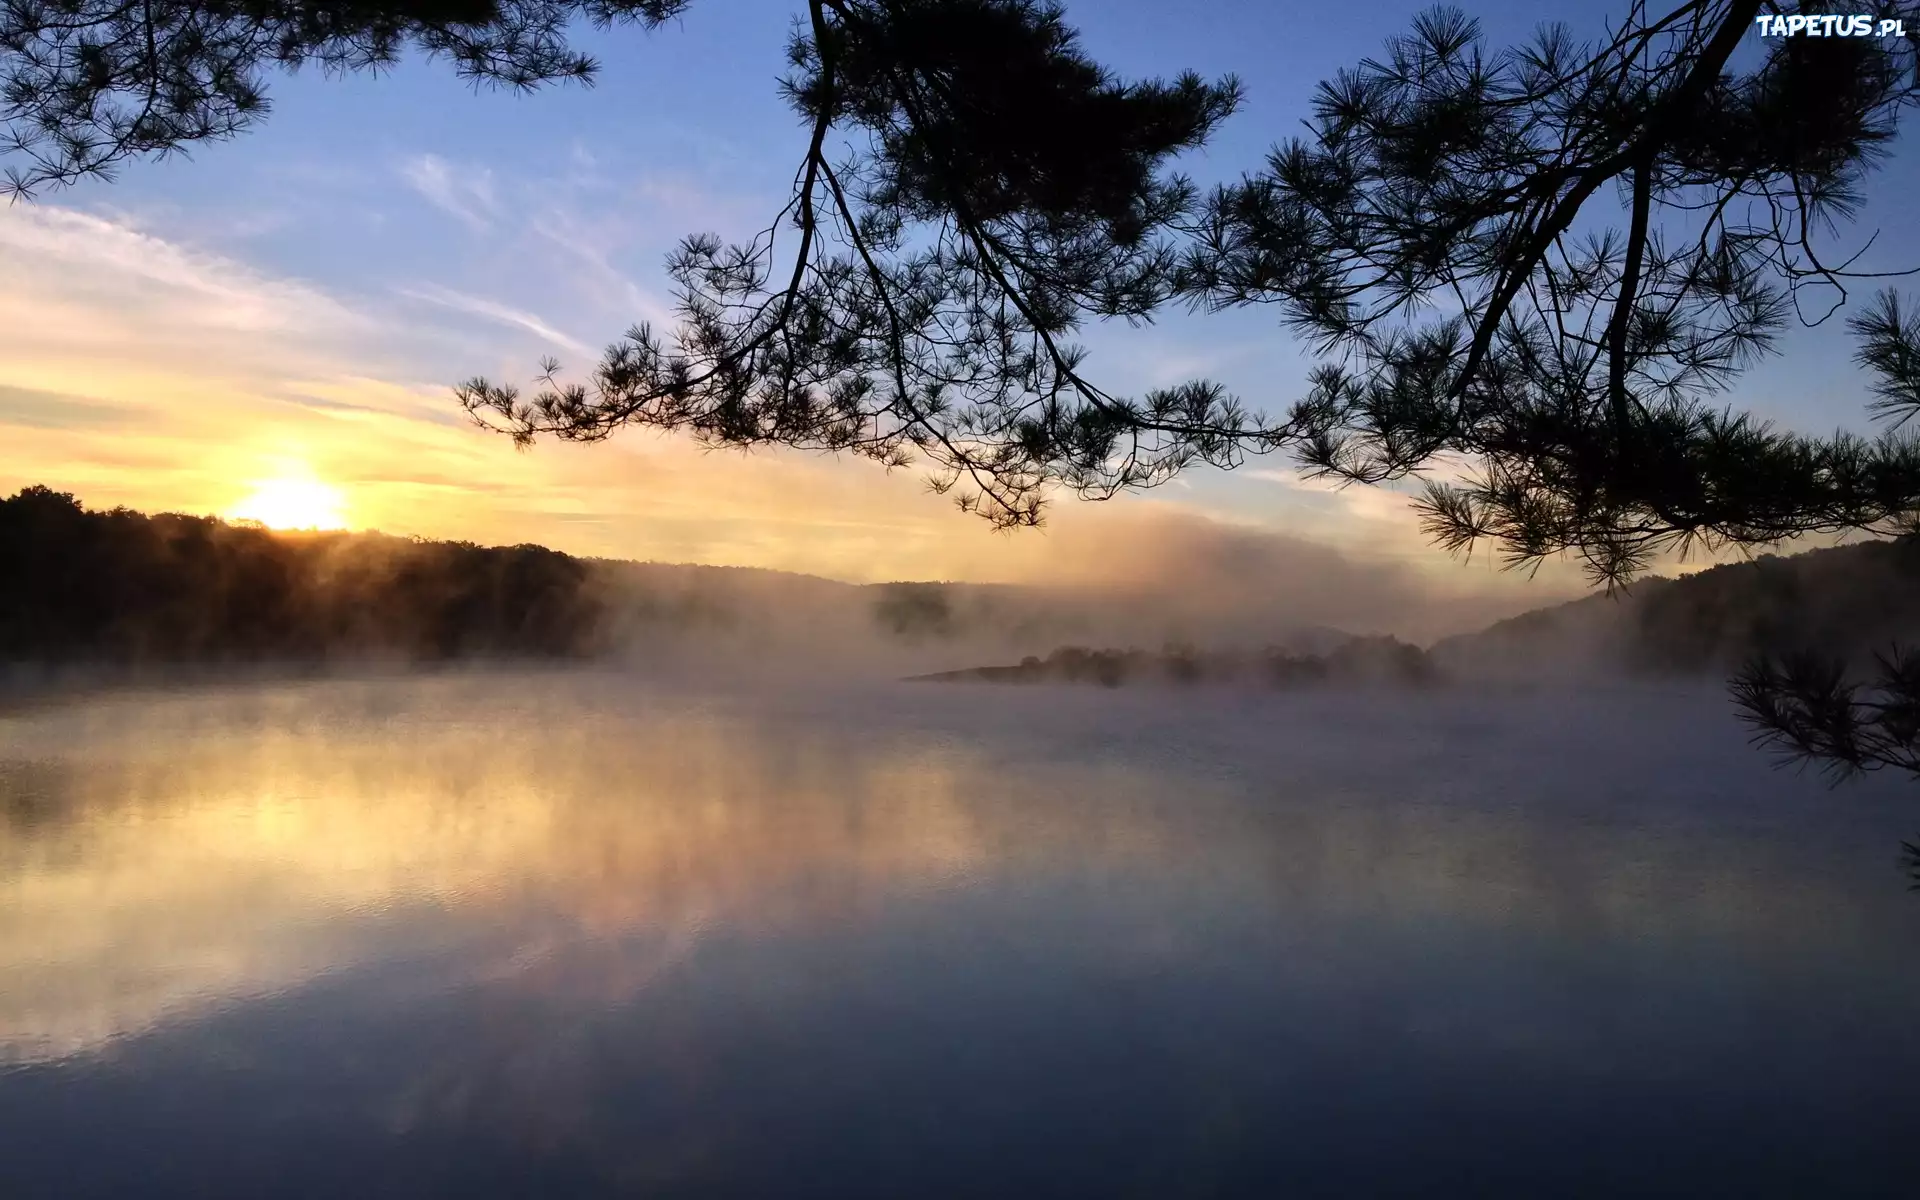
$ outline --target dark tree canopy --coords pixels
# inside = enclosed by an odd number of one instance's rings
[[[1095,497],[1162,482],[1195,461],[1231,466],[1245,453],[1289,449],[1313,472],[1367,483],[1464,468],[1466,483],[1434,483],[1423,498],[1430,531],[1455,549],[1489,538],[1516,564],[1573,551],[1609,584],[1628,578],[1660,551],[1691,543],[1758,545],[1818,530],[1900,528],[1920,504],[1920,446],[1911,435],[1799,437],[1713,403],[1789,321],[1839,308],[1856,259],[1828,245],[1857,212],[1861,180],[1885,155],[1916,92],[1912,44],[1876,38],[1759,39],[1753,19],[1775,8],[1764,0],[1695,0],[1658,13],[1639,3],[1597,41],[1551,27],[1526,46],[1490,51],[1467,16],[1436,9],[1371,60],[1321,85],[1308,135],[1277,146],[1265,168],[1203,199],[1165,167],[1233,110],[1234,83],[1121,84],[1082,56],[1058,8],[1026,0],[813,0],[793,42],[788,94],[812,132],[787,209],[748,246],[690,237],[670,264],[684,319],[674,331],[637,328],[580,382],[546,377],[535,395],[476,379],[459,390],[468,411],[524,443],[544,434],[595,441],[630,423],[688,431],[715,442],[851,449],[892,464],[919,458],[968,507],[1003,525],[1036,523],[1054,485]],[[1327,355],[1308,392],[1280,418],[1261,417],[1206,379],[1125,398],[1099,384],[1071,339],[1088,319],[1142,319],[1179,302],[1203,308],[1269,304]],[[1891,426],[1920,409],[1920,324],[1891,292],[1847,313]]]
[[[1857,213],[1863,177],[1886,156],[1901,114],[1917,99],[1911,44],[1872,38],[1771,39],[1744,71],[1728,66],[1768,3],[1697,0],[1660,13],[1638,2],[1609,37],[1590,43],[1550,26],[1528,45],[1489,52],[1470,18],[1438,9],[1373,59],[1321,85],[1309,134],[1276,147],[1265,170],[1214,194],[1182,283],[1210,305],[1268,304],[1328,356],[1295,414],[1307,431],[1299,455],[1314,471],[1374,483],[1456,463],[1470,469],[1466,483],[1430,483],[1422,503],[1430,533],[1455,549],[1489,538],[1519,565],[1571,550],[1608,584],[1630,578],[1656,553],[1694,540],[1755,546],[1818,530],[1893,528],[1920,507],[1920,446],[1910,436],[1801,438],[1714,403],[1793,317],[1818,322],[1845,304],[1857,254],[1834,261],[1833,234]],[[1848,318],[1879,391],[1878,413],[1901,420],[1920,411],[1920,323],[1887,291]]]
[[[542,434],[596,441],[630,424],[686,431],[713,442],[849,450],[894,466],[918,459],[969,509],[1007,526],[1037,521],[1043,492],[1056,483],[1096,496],[1162,481],[1196,458],[1226,464],[1255,427],[1222,389],[1202,382],[1123,398],[1090,380],[1071,335],[1087,318],[1145,319],[1171,299],[1179,253],[1171,231],[1196,205],[1196,188],[1167,167],[1176,154],[1200,145],[1240,101],[1235,80],[1120,81],[1085,55],[1057,5],[1030,0],[813,0],[792,41],[785,93],[810,131],[790,201],[767,230],[743,246],[691,236],[670,261],[682,323],[668,333],[641,326],[610,350],[585,383],[547,379],[535,396],[477,379],[459,389],[468,411],[525,443]]]
[[[598,67],[568,44],[571,23],[660,25],[684,9],[688,0],[0,0],[0,193],[20,195],[110,172],[127,158],[164,154],[240,133],[268,112],[264,73],[311,64],[339,72],[378,69],[394,64],[407,49],[451,60],[463,78],[526,90],[556,80],[590,81]]]

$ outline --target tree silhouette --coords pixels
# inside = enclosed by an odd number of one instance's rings
[[[1428,533],[1455,551],[1490,539],[1512,566],[1571,551],[1611,588],[1671,548],[1769,545],[1808,532],[1864,531],[1912,538],[1920,508],[1920,443],[1904,425],[1920,411],[1920,319],[1889,290],[1846,317],[1886,429],[1878,438],[1796,436],[1711,402],[1766,352],[1788,318],[1819,325],[1845,306],[1867,243],[1837,260],[1823,238],[1856,216],[1863,177],[1888,155],[1901,115],[1920,95],[1913,40],[1808,37],[1771,40],[1746,71],[1728,65],[1757,18],[1781,6],[1755,1],[1682,4],[1658,15],[1639,2],[1605,42],[1578,45],[1563,28],[1547,28],[1529,45],[1489,55],[1472,21],[1439,9],[1373,59],[1321,86],[1310,136],[1277,147],[1263,172],[1214,194],[1182,283],[1212,306],[1269,302],[1329,356],[1295,414],[1309,430],[1300,457],[1317,474],[1366,483],[1407,477],[1443,460],[1469,465],[1464,481],[1429,480],[1419,503]],[[1913,656],[1894,648],[1871,683],[1847,680],[1844,664],[1805,654],[1754,663],[1734,681],[1734,698],[1762,741],[1841,773],[1920,765],[1920,680]],[[1901,16],[1920,39],[1920,8],[1883,3],[1873,17]]]
[[[1492,53],[1465,15],[1436,9],[1374,59],[1320,86],[1310,136],[1278,146],[1265,169],[1200,201],[1166,162],[1202,141],[1238,102],[1234,81],[1121,84],[1082,54],[1058,7],[1029,0],[809,0],[784,88],[812,131],[789,204],[760,236],[742,247],[694,236],[670,261],[683,321],[671,334],[637,327],[581,382],[560,382],[551,363],[534,395],[476,379],[458,389],[467,411],[525,443],[543,434],[596,441],[631,423],[691,432],[710,441],[855,450],[894,465],[918,456],[966,507],[1002,525],[1037,523],[1050,486],[1098,496],[1161,482],[1195,461],[1231,466],[1247,451],[1290,449],[1318,474],[1376,483],[1460,463],[1478,470],[1466,483],[1433,484],[1421,501],[1430,532],[1455,549],[1489,538],[1516,564],[1571,550],[1611,584],[1678,543],[1762,545],[1815,530],[1893,529],[1920,504],[1920,451],[1910,436],[1803,438],[1706,404],[1759,356],[1816,284],[1843,298],[1857,256],[1833,262],[1818,233],[1853,216],[1861,177],[1882,158],[1915,91],[1912,45],[1875,38],[1774,38],[1746,71],[1728,67],[1764,0],[1694,0],[1657,15],[1638,2],[1605,40],[1584,44],[1556,26],[1525,46]],[[1124,399],[1094,383],[1070,337],[1089,318],[1141,319],[1180,301],[1204,307],[1270,303],[1329,356],[1283,421],[1260,417],[1205,379]],[[1880,380],[1879,414],[1900,421],[1920,408],[1919,325],[1890,292],[1850,317],[1864,363]]]
[[[1034,0],[807,0],[807,20],[792,37],[784,93],[811,130],[788,203],[754,240],[735,246],[706,235],[687,238],[669,262],[682,322],[668,334],[640,325],[610,350],[585,382],[561,383],[550,363],[534,396],[477,378],[458,389],[470,414],[526,443],[543,434],[593,442],[629,424],[685,431],[712,442],[853,451],[893,466],[919,458],[964,507],[1004,526],[1036,523],[1045,490],[1058,484],[1095,497],[1161,482],[1194,460],[1231,464],[1244,440],[1269,438],[1221,388],[1202,382],[1123,398],[1093,382],[1071,337],[1087,318],[1145,319],[1172,298],[1179,260],[1173,227],[1196,210],[1196,188],[1166,167],[1177,153],[1200,145],[1240,102],[1237,82],[1184,75],[1173,81],[1123,82],[1084,55],[1059,6]]]
[[[526,443],[541,435],[596,441],[629,424],[690,431],[708,441],[850,449],[897,465],[916,453],[965,507],[1001,525],[1036,524],[1052,485],[1098,497],[1161,482],[1195,461],[1230,467],[1247,451],[1290,450],[1310,473],[1352,483],[1426,477],[1418,505],[1427,532],[1455,552],[1489,541],[1511,567],[1570,552],[1611,590],[1672,549],[1766,546],[1810,532],[1908,533],[1920,514],[1920,442],[1905,425],[1920,409],[1920,319],[1887,289],[1845,316],[1886,426],[1877,437],[1796,435],[1716,403],[1792,319],[1818,325],[1847,305],[1870,237],[1839,253],[1829,243],[1859,213],[1862,180],[1889,155],[1901,115],[1920,97],[1914,42],[1874,37],[1761,39],[1755,18],[1783,11],[1768,0],[1690,0],[1657,12],[1638,0],[1603,38],[1584,41],[1553,25],[1522,46],[1489,50],[1474,20],[1442,7],[1318,89],[1308,133],[1277,146],[1262,169],[1201,199],[1162,162],[1199,143],[1238,100],[1234,82],[1120,85],[1080,54],[1058,8],[1020,0],[810,0],[785,89],[813,129],[788,208],[749,246],[692,237],[671,262],[684,324],[669,337],[638,327],[582,382],[562,383],[549,362],[536,395],[474,379],[458,390],[470,414]],[[1169,302],[1206,309],[1269,304],[1325,357],[1283,419],[1264,418],[1204,379],[1128,400],[1096,385],[1069,337],[1089,318],[1146,319]],[[1748,676],[1737,694],[1755,719],[1791,738],[1789,715],[1817,702],[1804,672]],[[1873,17],[1900,17],[1920,38],[1920,7],[1881,2]]]
[[[1796,655],[1777,660],[1759,660],[1737,678],[1734,692],[1764,740],[1784,752],[1790,760],[1809,759],[1819,762],[1835,777],[1890,767],[1920,775],[1920,654],[1897,649],[1875,657],[1879,670],[1873,682],[1849,681],[1835,663],[1816,655]]]
[[[1708,403],[1763,354],[1791,315],[1818,324],[1845,303],[1859,253],[1834,263],[1820,235],[1855,215],[1862,177],[1885,156],[1901,112],[1917,99],[1912,45],[1871,38],[1777,38],[1744,73],[1727,64],[1767,3],[1700,1],[1657,15],[1636,2],[1613,36],[1592,44],[1549,26],[1527,45],[1488,53],[1473,22],[1453,9],[1435,10],[1373,59],[1320,85],[1310,134],[1275,148],[1265,170],[1216,193],[1184,266],[1183,287],[1210,305],[1269,304],[1327,355],[1296,413],[1307,433],[1299,457],[1318,474],[1367,483],[1403,478],[1451,459],[1469,467],[1465,482],[1429,481],[1420,503],[1429,533],[1456,550],[1490,538],[1516,566],[1570,550],[1608,585],[1631,578],[1658,552],[1690,545],[1764,545],[1811,531],[1898,530],[1920,505],[1920,446],[1910,437],[1809,439]],[[1878,390],[1877,413],[1900,423],[1920,410],[1920,323],[1887,291],[1848,319]]]
[[[0,0],[0,195],[20,196],[90,176],[107,176],[127,158],[162,155],[238,134],[268,113],[263,72],[312,64],[337,72],[383,69],[409,48],[452,61],[460,75],[477,83],[528,90],[552,81],[591,82],[598,64],[568,45],[570,22],[656,27],[683,11],[688,0]]]
[[[84,664],[120,667],[160,664],[379,659],[424,662],[464,657],[578,659],[606,649],[611,598],[589,564],[537,545],[498,548],[347,533],[283,535],[207,517],[84,509],[72,495],[36,485],[0,501],[0,559],[12,572],[0,594],[0,664]]]
[[[1836,782],[1865,773],[1893,767],[1920,779],[1920,653],[1896,646],[1891,652],[1875,655],[1878,671],[1869,679],[1849,679],[1843,664],[1817,654],[1791,655],[1779,660],[1758,659],[1743,670],[1733,683],[1733,694],[1758,743],[1776,750],[1783,764],[1815,762]],[[1903,855],[1914,889],[1920,892],[1920,840],[1903,844]]]

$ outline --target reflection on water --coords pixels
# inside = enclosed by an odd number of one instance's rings
[[[0,1195],[703,1195],[1508,1193],[1906,1194],[1900,1156],[1917,1117],[1920,904],[1904,895],[1892,854],[1913,816],[1897,787],[1834,792],[1764,769],[1712,698],[1650,693],[1535,701],[1200,696],[1169,711],[1155,696],[898,688],[813,696],[677,695],[604,677],[505,675],[136,695],[0,716]]]

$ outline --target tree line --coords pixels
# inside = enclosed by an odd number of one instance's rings
[[[0,562],[7,565],[7,582],[0,590],[0,662],[121,665],[379,659],[426,663],[470,656],[557,659],[579,658],[602,651],[608,602],[587,562],[535,545],[495,548],[358,533],[283,534],[206,517],[86,509],[70,494],[35,485],[0,501]]]

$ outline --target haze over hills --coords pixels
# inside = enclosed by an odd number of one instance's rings
[[[1397,617],[1457,630],[1485,623],[1489,606],[1458,596],[1428,597],[1405,573],[1358,565],[1321,546],[1205,529],[1168,528],[1150,544],[1111,547],[1118,580],[1077,579],[1051,586],[942,582],[857,584],[775,570],[576,558],[538,546],[492,547],[339,531],[288,533],[208,517],[91,510],[70,494],[36,486],[0,502],[0,562],[17,583],[0,596],[0,662],[178,665],[290,660],[423,662],[511,657],[582,659],[613,655],[651,666],[848,668],[892,676],[1046,653],[1065,645],[1264,647],[1323,653],[1358,633],[1406,632]]]
[[[1646,579],[1621,597],[1597,595],[1532,611],[1432,643],[1426,655],[1374,624],[1344,629],[1314,618],[1329,610],[1228,586],[1202,572],[1173,573],[1165,583],[1103,588],[920,582],[857,584],[775,570],[577,558],[538,546],[491,548],[353,532],[286,534],[205,517],[90,511],[68,494],[33,487],[0,502],[0,663],[158,666],[282,661],[419,663],[508,658],[579,660],[611,658],[658,667],[823,670],[831,666],[892,675],[998,670],[978,678],[1222,678],[1261,675],[1293,681],[1349,674],[1356,663],[1390,662],[1392,678],[1540,676],[1571,673],[1716,673],[1759,651],[1821,650],[1855,659],[1920,632],[1920,549],[1914,540],[1866,543],[1713,568],[1678,580]]]
[[[1920,641],[1920,536],[1864,542],[1788,555],[1763,554],[1750,561],[1720,565],[1676,579],[1646,578],[1617,597],[1598,594],[1500,621],[1480,632],[1441,639],[1429,648],[1437,666],[1452,672],[1480,675],[1525,675],[1574,670],[1642,674],[1715,674],[1729,671],[1756,654],[1818,653],[1859,665],[1894,643]]]

